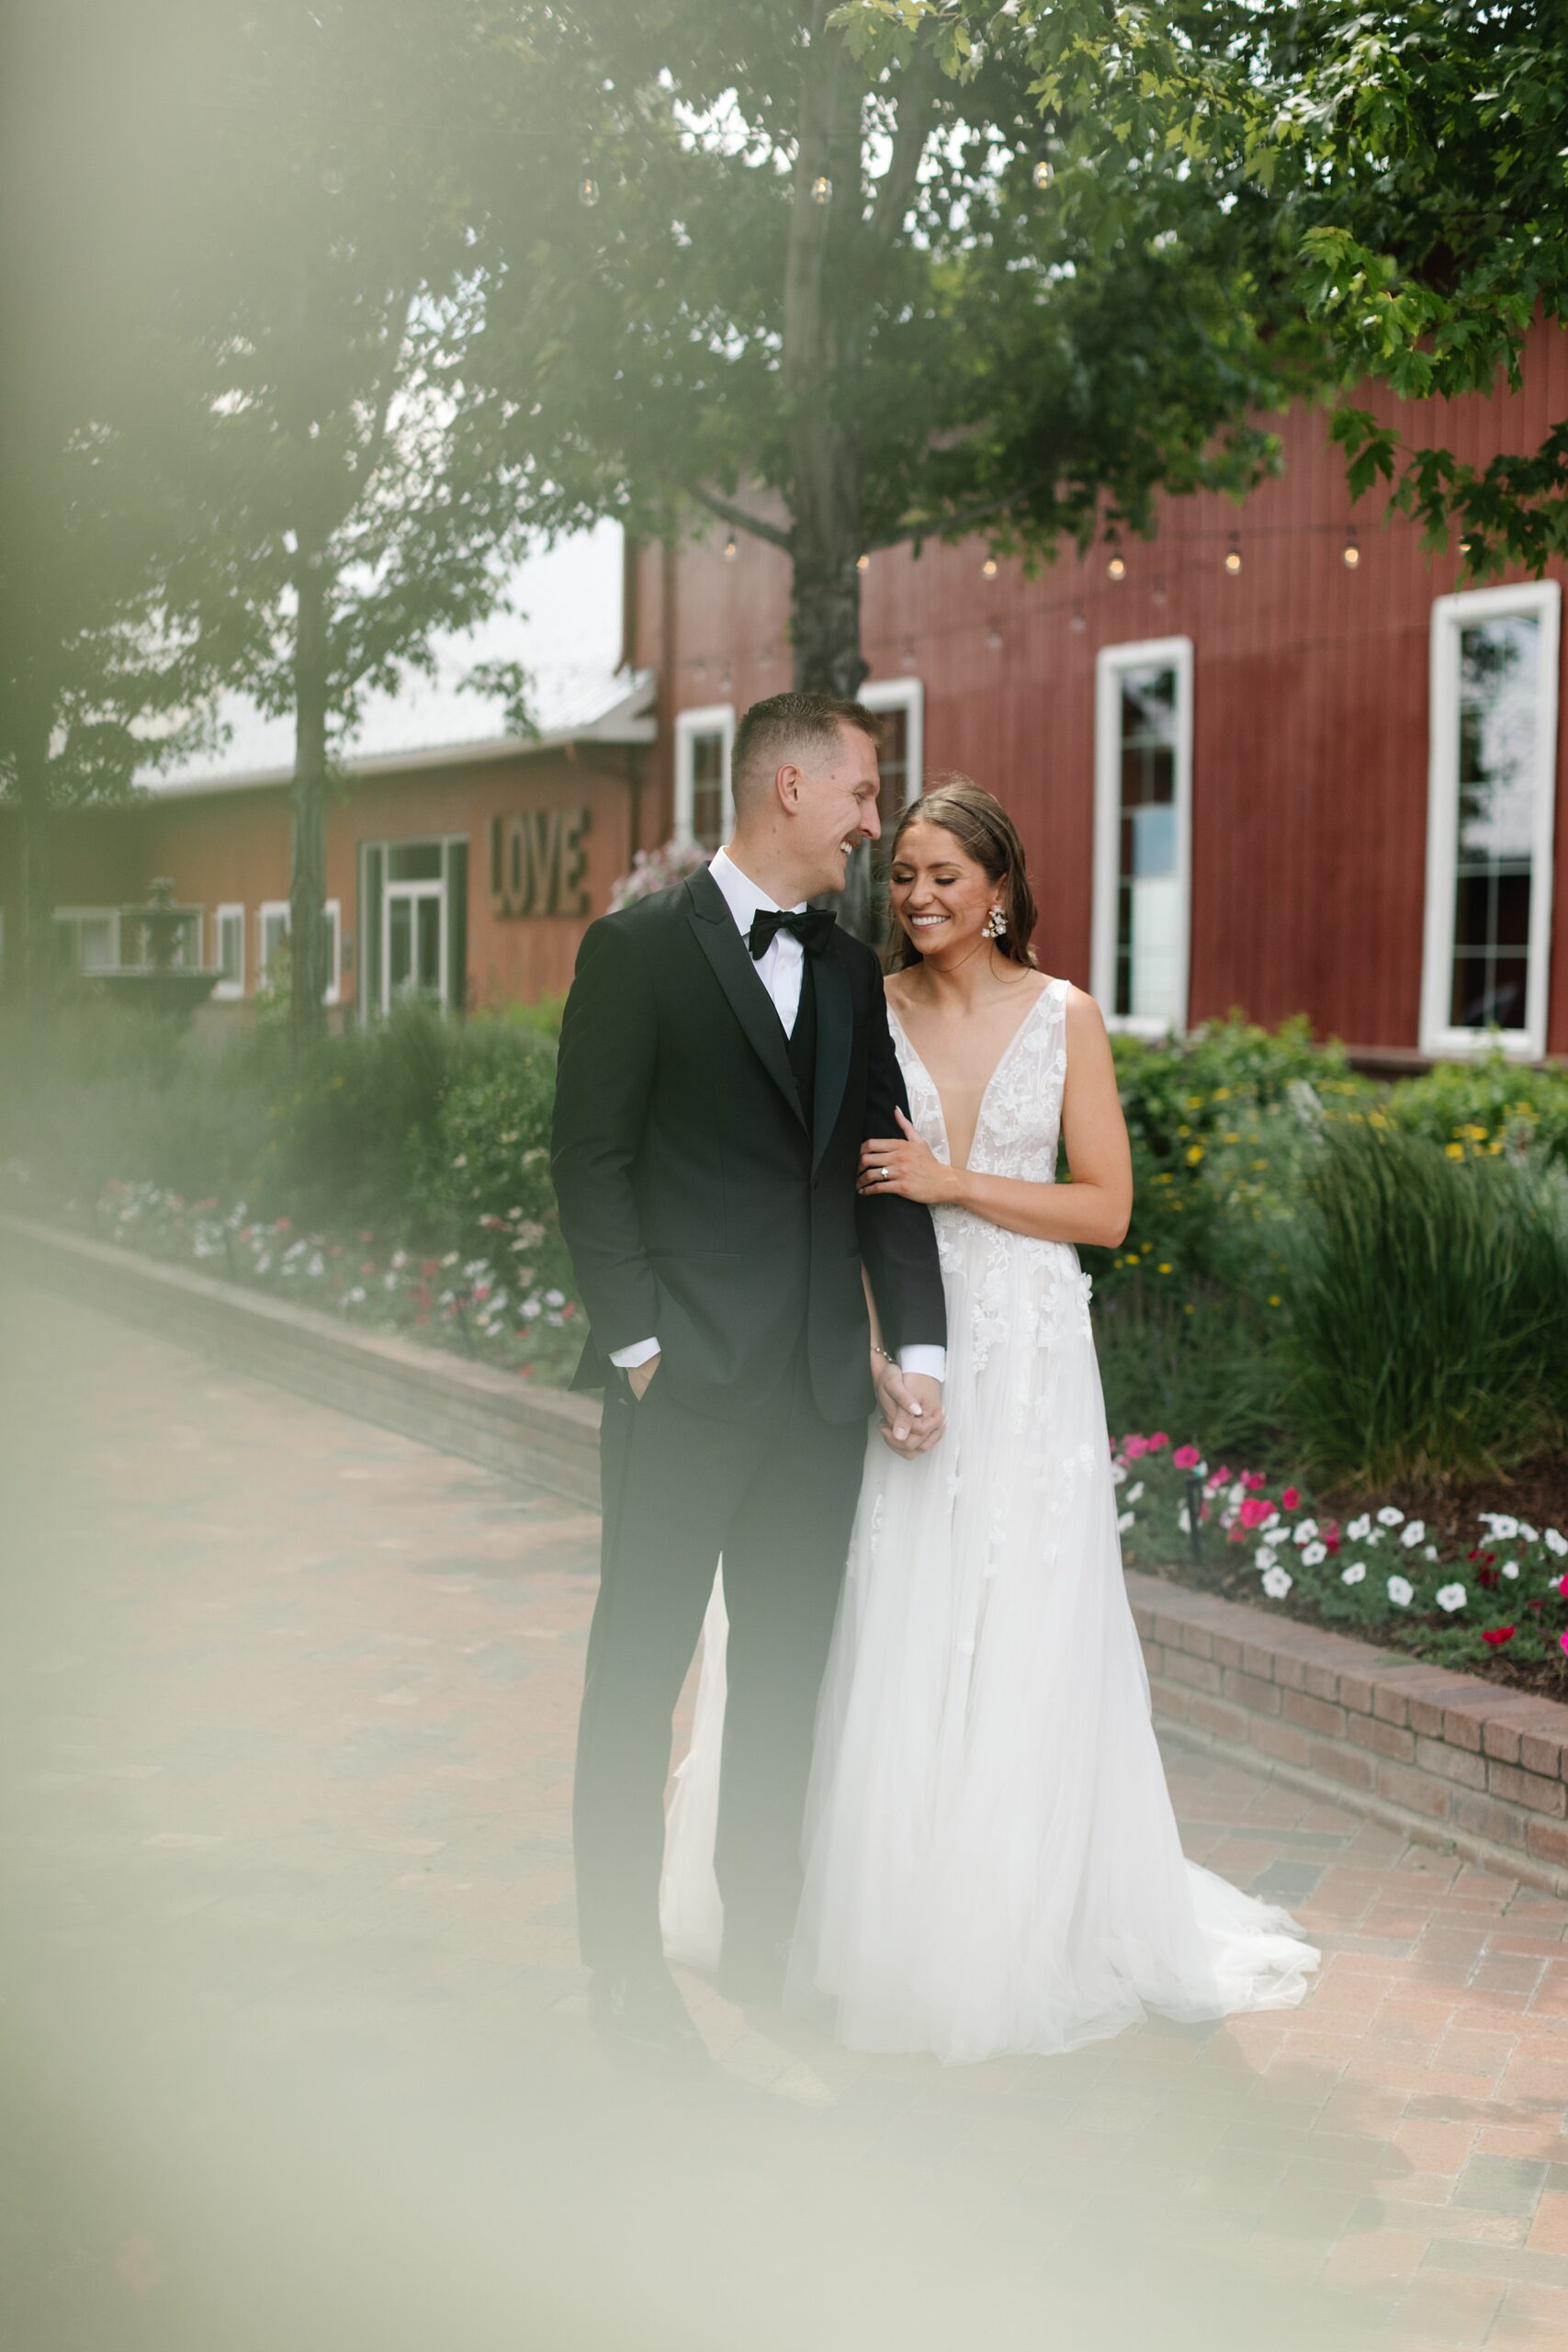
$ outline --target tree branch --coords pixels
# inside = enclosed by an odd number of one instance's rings
[[[417,283],[392,309],[371,430],[357,464],[350,469],[352,493],[344,512],[351,510],[375,473],[386,446],[390,405],[399,379],[399,359],[418,292]]]
[[[940,72],[931,43],[923,40],[916,49],[905,72],[898,99],[897,121],[889,161],[881,177],[867,228],[877,250],[885,252],[896,238],[917,185],[919,167],[935,119]]]
[[[682,485],[684,492],[721,519],[787,552],[793,548],[793,535],[784,527],[765,521],[697,482],[686,482]]]

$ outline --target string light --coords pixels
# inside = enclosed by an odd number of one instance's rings
[[[1108,577],[1115,582],[1125,579],[1127,568],[1118,535],[1114,530],[1110,533],[1108,540],[1109,553],[1106,568]]]
[[[1225,572],[1234,577],[1242,571],[1242,555],[1240,547],[1239,533],[1233,531],[1230,536],[1230,542],[1224,560]]]
[[[918,668],[918,656],[913,639],[906,638],[900,658],[902,670],[912,674]]]
[[[857,557],[856,563],[857,571],[863,573],[869,570],[871,560],[869,553],[863,552]]]
[[[1355,570],[1359,566],[1360,555],[1357,526],[1350,525],[1342,549],[1342,564],[1348,570]]]
[[[1081,601],[1076,601],[1072,609],[1070,626],[1075,632],[1081,632],[1087,628],[1087,616]]]
[[[578,192],[581,202],[588,209],[597,205],[600,195],[599,184],[591,167],[585,164],[580,175]]]
[[[831,195],[831,181],[827,175],[817,175],[811,183],[810,195],[813,201],[818,205],[825,205],[829,201]]]
[[[1002,631],[998,623],[993,619],[988,628],[986,642],[989,650],[998,651],[1001,650],[1004,642]]]
[[[732,531],[725,541],[723,550],[723,560],[727,562],[736,561],[738,555],[738,541]]]
[[[1053,183],[1055,175],[1054,166],[1047,158],[1042,157],[1033,165],[1032,175],[1032,183],[1036,189],[1043,191],[1047,190]]]
[[[1168,595],[1166,578],[1162,572],[1155,576],[1152,587],[1151,601],[1157,606],[1162,606],[1167,603]]]
[[[982,575],[988,578],[994,578],[998,571],[998,563],[994,556],[987,555],[981,565]]]

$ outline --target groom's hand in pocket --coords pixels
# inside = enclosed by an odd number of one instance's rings
[[[627,1381],[635,1398],[640,1401],[646,1394],[660,1366],[661,1355],[656,1354],[627,1372]]]
[[[945,1426],[942,1383],[926,1375],[907,1374],[895,1364],[885,1364],[876,1384],[882,1434],[889,1448],[908,1460],[929,1450],[941,1439]]]

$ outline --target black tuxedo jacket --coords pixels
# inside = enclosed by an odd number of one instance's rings
[[[814,1398],[830,1422],[865,1416],[874,1405],[861,1264],[867,1265],[886,1345],[946,1341],[943,1291],[929,1210],[897,1196],[861,1201],[854,1185],[862,1140],[898,1133],[893,1109],[908,1107],[887,1023],[880,969],[871,950],[839,929],[814,965],[817,1031],[814,1096],[808,1122],[791,1068],[784,1028],[717,885],[706,870],[589,926],[562,1020],[551,1159],[563,1230],[592,1329],[574,1386],[602,1386],[612,1351],[656,1335],[664,1352],[657,1378],[686,1407],[716,1418],[739,1418],[767,1402],[804,1331]]]

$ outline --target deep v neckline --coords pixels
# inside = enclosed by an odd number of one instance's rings
[[[1020,1019],[992,1067],[980,1093],[967,1154],[961,1172],[972,1172],[973,1154],[981,1131],[990,1092],[1042,1002],[1049,997],[1056,982],[1047,979]],[[948,1166],[953,1166],[950,1125],[940,1088],[908,1031],[896,1005],[887,999],[887,1011],[931,1088],[935,1100]]]

